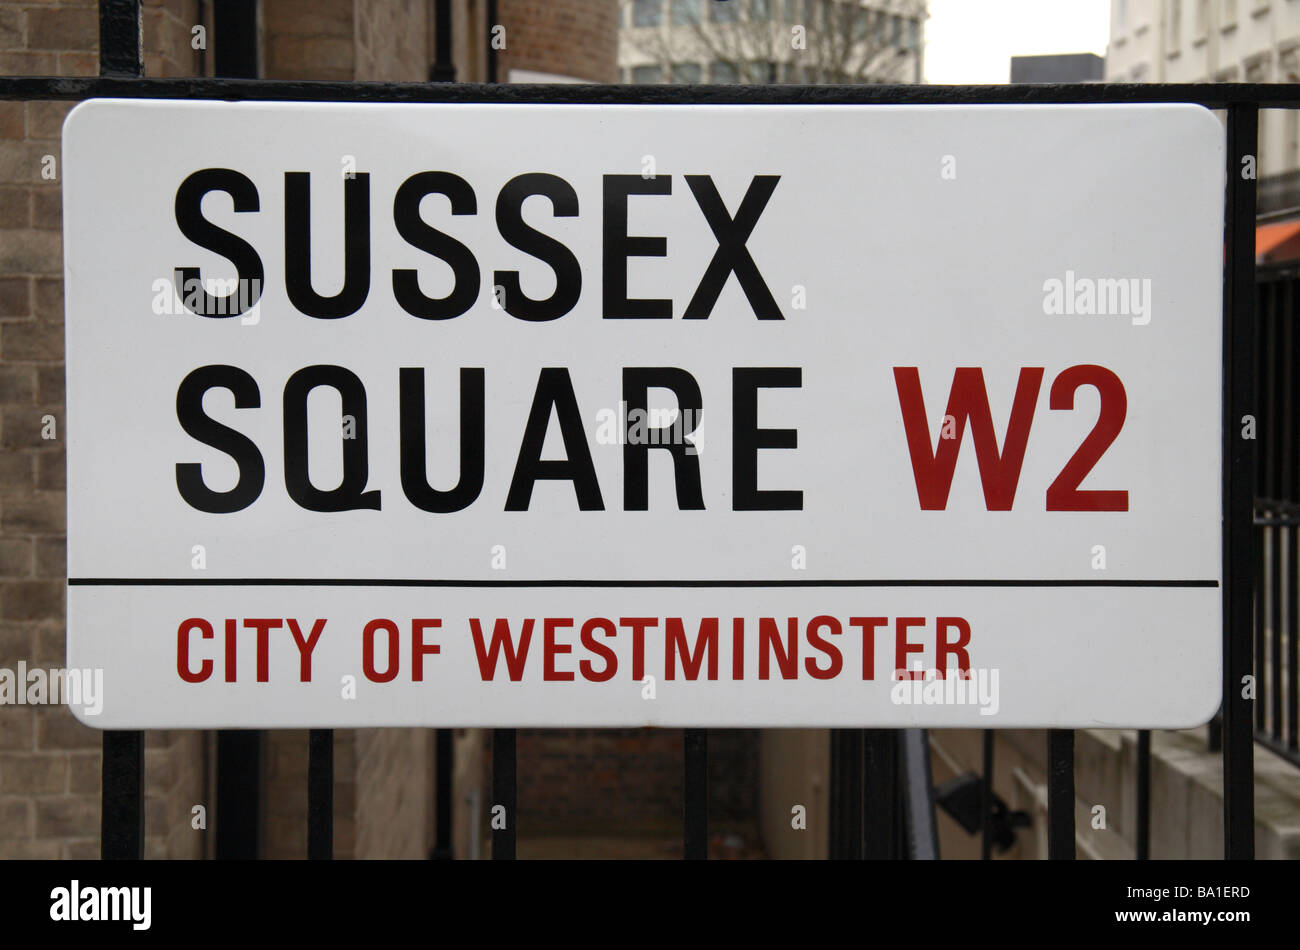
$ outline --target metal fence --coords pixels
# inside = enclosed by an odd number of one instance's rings
[[[143,75],[140,0],[100,0],[100,77],[0,77],[0,100],[82,100],[97,97],[285,101],[621,104],[807,104],[896,105],[1192,103],[1226,111],[1227,149],[1225,216],[1223,482],[1223,697],[1221,737],[1224,772],[1224,855],[1231,860],[1254,856],[1253,753],[1255,737],[1293,757],[1296,745],[1296,582],[1297,471],[1294,399],[1297,375],[1287,357],[1298,340],[1288,316],[1295,298],[1291,282],[1265,282],[1261,333],[1268,345],[1257,349],[1255,231],[1257,183],[1243,161],[1257,152],[1259,108],[1300,108],[1300,86],[1277,84],[1099,84],[991,86],[504,86],[445,83],[357,83],[277,81],[244,78],[146,79]],[[923,733],[915,730],[836,730],[834,742],[833,857],[933,857],[933,815]],[[105,858],[141,858],[144,840],[143,733],[107,730],[103,735],[102,853]],[[228,834],[218,856],[247,856],[256,836],[231,839],[228,830],[255,827],[247,811],[257,803],[244,769],[257,747],[256,733],[223,732],[219,735],[217,815]],[[1054,729],[1048,733],[1048,857],[1073,858],[1075,850],[1074,732]],[[332,856],[332,731],[312,730],[308,784],[308,846],[313,859]],[[707,731],[686,729],[684,765],[684,849],[686,858],[704,858],[707,851]],[[493,831],[493,858],[514,858],[516,833],[515,730],[496,729],[493,736],[493,803],[506,806],[506,828]],[[1139,735],[1138,857],[1145,857],[1149,810],[1150,736]],[[215,7],[232,32],[253,30],[254,2],[231,0]],[[991,739],[986,735],[982,814],[987,857],[990,821]],[[236,74],[255,61],[236,45],[223,54]],[[1263,685],[1256,704],[1243,688],[1257,663]],[[1239,437],[1246,416],[1262,420],[1259,439]],[[1257,589],[1255,565],[1261,543],[1269,575]],[[439,736],[439,765],[450,765],[447,737]],[[1256,452],[1265,447],[1260,483],[1256,479]],[[445,811],[440,804],[439,842],[445,846]],[[1286,668],[1290,692],[1278,688]],[[1283,638],[1280,616],[1285,616],[1290,636]]]
[[[1256,579],[1254,612],[1255,728],[1256,740],[1300,766],[1300,724],[1297,705],[1297,610],[1300,604],[1300,437],[1295,430],[1300,421],[1300,334],[1295,326],[1300,297],[1300,267],[1292,265],[1259,270],[1259,303],[1255,373],[1255,400],[1261,457],[1256,480],[1254,514],[1259,571]]]

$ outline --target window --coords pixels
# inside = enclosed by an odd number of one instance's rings
[[[864,7],[858,7],[854,13],[854,17],[852,31],[852,37],[854,42],[864,42],[868,37],[870,30],[870,19],[872,11]]]
[[[671,0],[671,22],[676,25],[690,25],[702,22],[702,0]]]
[[[1237,19],[1237,0],[1221,0],[1221,22],[1223,29],[1229,29],[1235,27]]]
[[[1116,25],[1121,28],[1125,26],[1127,15],[1127,0],[1116,0],[1116,11],[1115,15],[1116,21]]]
[[[902,46],[903,34],[902,18],[896,15],[890,15],[890,46],[898,47]]]
[[[751,0],[750,13],[750,18],[755,21],[761,22],[770,20],[774,14],[775,0]]]
[[[1210,0],[1195,0],[1195,13],[1194,32],[1193,36],[1194,40],[1201,40],[1205,39],[1208,31],[1210,12]]]
[[[919,43],[920,33],[918,19],[906,19],[905,44],[905,48],[910,51],[915,51],[919,49]]]
[[[1300,82],[1300,42],[1294,38],[1278,44],[1278,57],[1279,81],[1290,83]],[[1295,114],[1295,110],[1286,110],[1288,115]]]
[[[713,83],[736,83],[738,80],[737,70],[733,64],[725,62],[713,62],[710,68],[710,81]]]
[[[775,62],[758,61],[746,64],[746,81],[753,84],[766,84],[776,82],[776,75],[777,71]]]
[[[640,27],[648,27],[659,26],[662,21],[662,0],[634,0],[633,11],[633,26]]]
[[[796,23],[798,0],[784,0],[784,21],[792,24]]]
[[[1182,10],[1183,0],[1169,0],[1167,28],[1168,54],[1173,55],[1177,53],[1181,41],[1182,27]]]
[[[679,63],[671,65],[671,82],[678,84],[692,84],[701,82],[703,70],[700,64],[692,63]]]
[[[663,68],[659,65],[645,65],[633,67],[631,74],[633,84],[654,84],[662,82],[663,76]]]
[[[1245,81],[1252,83],[1261,83],[1270,81],[1271,63],[1271,53],[1265,52],[1252,57],[1245,62]]]
[[[735,22],[740,19],[740,4],[738,0],[710,0],[709,7],[711,20],[716,23]]]

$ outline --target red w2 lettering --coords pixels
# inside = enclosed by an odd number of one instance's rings
[[[917,367],[893,367],[894,374],[920,505],[923,510],[945,510],[960,448],[969,421],[987,509],[1001,512],[1012,508],[1044,372],[1042,367],[1021,368],[1003,446],[998,447],[982,370],[977,367],[957,367],[937,445],[933,451]],[[1127,398],[1123,383],[1112,371],[1092,363],[1068,367],[1053,380],[1048,402],[1052,410],[1073,410],[1075,393],[1081,386],[1092,385],[1100,394],[1100,411],[1097,423],[1046,491],[1047,511],[1128,511],[1128,492],[1123,490],[1080,490],[1078,486],[1117,437],[1126,418]]]

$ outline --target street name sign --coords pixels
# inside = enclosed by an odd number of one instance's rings
[[[102,711],[73,711],[98,728],[450,726],[953,727],[1188,727],[1210,719],[1220,702],[1223,207],[1225,139],[1219,120],[1199,106],[832,106],[248,103],[97,100],[78,105],[64,125],[68,500],[68,667],[103,671]]]

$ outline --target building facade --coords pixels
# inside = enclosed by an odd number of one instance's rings
[[[619,63],[622,81],[632,83],[804,83],[921,82],[924,24],[928,10],[924,0],[655,0],[620,0]]]
[[[1300,82],[1300,4],[1292,0],[1111,0],[1111,20],[1105,79],[1114,82]],[[1260,178],[1300,170],[1300,114],[1292,110],[1266,110],[1261,113],[1259,159]]]

